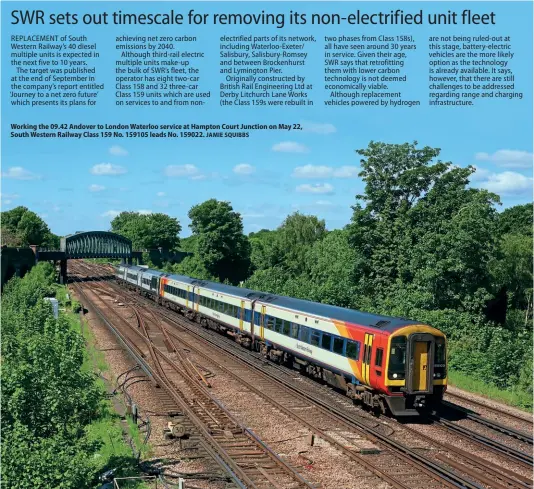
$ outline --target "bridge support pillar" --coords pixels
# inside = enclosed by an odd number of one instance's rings
[[[67,261],[68,260],[64,259],[60,261],[60,273],[59,280],[61,285],[63,285],[67,284],[68,277],[67,276]]]
[[[128,257],[126,260],[128,265],[132,265],[133,264],[133,260],[132,257]]]

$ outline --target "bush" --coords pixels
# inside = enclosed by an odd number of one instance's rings
[[[102,394],[98,389],[93,376],[82,369],[84,358],[83,337],[72,329],[64,316],[54,319],[52,308],[43,298],[53,293],[54,270],[49,263],[39,263],[23,279],[15,278],[8,283],[2,298],[2,369],[1,373],[2,389],[1,404],[3,416],[2,423],[2,480],[7,487],[74,488],[87,487],[93,477],[95,469],[90,456],[95,451],[95,444],[88,441],[85,429],[90,422],[97,417]]]

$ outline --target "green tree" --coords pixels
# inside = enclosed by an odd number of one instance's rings
[[[299,275],[305,272],[307,268],[306,255],[314,243],[323,239],[326,234],[325,222],[312,215],[304,215],[298,212],[295,212],[287,217],[277,231],[274,246],[275,254],[277,254],[283,267],[287,268],[294,275]]]
[[[135,212],[122,212],[111,221],[111,230],[130,239],[134,249],[155,249],[160,247],[166,250],[176,250],[180,243],[178,236],[181,230],[181,226],[178,219],[174,218],[162,213],[142,214]]]
[[[500,238],[498,254],[491,264],[491,271],[497,288],[505,287],[508,294],[508,300],[511,307],[519,309],[526,310],[525,316],[528,321],[532,308],[533,258],[533,237],[520,234],[505,234]]]
[[[481,308],[489,298],[490,279],[488,265],[494,251],[495,210],[493,206],[498,200],[497,196],[467,187],[472,168],[457,168],[449,162],[433,161],[439,154],[439,149],[428,148],[418,149],[416,143],[397,145],[371,142],[368,148],[357,152],[364,157],[361,161],[362,170],[361,175],[366,184],[364,194],[356,197],[362,202],[355,205],[350,231],[356,257],[354,274],[360,297],[398,302],[400,294],[407,307],[440,308]]]
[[[9,211],[1,212],[1,218],[2,234],[7,234],[6,244],[17,246],[26,246],[31,245],[46,246],[50,243],[54,243],[54,235],[50,231],[47,224],[35,213],[23,206],[19,206]]]
[[[532,236],[533,232],[533,206],[531,202],[530,204],[518,205],[506,209],[501,213],[499,215],[497,229],[500,236],[507,234],[520,234],[528,236]]]
[[[222,282],[227,280],[234,284],[248,277],[250,266],[250,244],[247,238],[243,233],[243,225],[241,215],[233,210],[229,202],[219,201],[215,199],[210,199],[191,208],[188,215],[191,220],[190,226],[197,241],[195,251],[207,272]]]
[[[335,230],[327,233],[323,239],[316,241],[308,252],[306,258],[308,265],[308,276],[306,280],[309,284],[310,289],[308,299],[349,308],[355,306],[357,292],[353,282],[353,269],[351,264],[355,262],[355,253],[349,242],[349,234],[347,230]]]
[[[88,440],[85,429],[88,423],[97,416],[102,397],[93,376],[83,369],[84,353],[83,337],[73,330],[63,315],[55,320],[50,304],[42,299],[53,293],[54,268],[50,263],[40,262],[23,279],[15,278],[8,283],[2,296],[2,342],[1,347],[2,365],[1,376],[2,438],[2,481],[7,487],[20,488],[33,487],[71,489],[89,487],[96,469],[91,458],[97,446]]]
[[[274,254],[275,252],[274,245],[278,231],[274,230],[263,229],[257,232],[253,232],[248,235],[248,238],[251,245],[251,260],[252,270],[263,270],[275,265],[279,260]]]

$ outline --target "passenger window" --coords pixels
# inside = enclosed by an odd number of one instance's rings
[[[256,311],[254,313],[254,322],[256,325],[260,325],[260,313]]]
[[[334,339],[333,352],[341,355],[343,354],[344,344],[344,339],[339,337],[334,337]]]
[[[322,348],[326,349],[327,350],[331,350],[331,342],[332,338],[330,334],[323,333],[322,336],[321,344]]]
[[[319,346],[320,344],[321,336],[321,332],[317,330],[312,329],[311,336],[311,341],[310,339],[311,344],[315,346]]]
[[[309,343],[310,329],[311,328],[301,325],[299,325],[299,340],[304,342]]]
[[[275,324],[273,329],[277,332],[281,333],[283,330],[282,323],[283,325],[283,320],[280,318],[275,318]]]
[[[283,321],[282,330],[282,334],[289,336],[290,335],[291,327],[291,323],[288,321]]]
[[[383,350],[382,348],[378,348],[376,351],[375,364],[376,366],[381,367],[382,365],[383,354]]]
[[[299,325],[295,323],[291,323],[291,329],[290,336],[293,338],[297,339],[299,334]]]
[[[360,359],[359,358],[360,343],[349,340],[347,340],[346,355],[349,358],[356,360]]]
[[[274,327],[274,318],[270,316],[266,316],[265,321],[265,327],[270,330],[272,330]]]

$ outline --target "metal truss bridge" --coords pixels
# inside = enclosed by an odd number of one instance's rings
[[[65,259],[102,258],[115,258],[132,259],[132,242],[128,239],[120,235],[114,233],[101,231],[91,231],[79,233],[61,238],[60,245],[60,251],[65,253]]]

